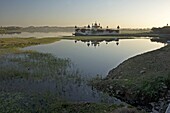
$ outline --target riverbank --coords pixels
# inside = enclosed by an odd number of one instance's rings
[[[104,113],[102,112],[108,113],[112,113],[110,112],[116,113],[119,111],[127,111],[131,112],[140,113],[134,108],[130,106],[126,109],[124,105],[118,105],[102,103],[98,103],[80,102],[81,103],[67,101],[66,99],[62,97],[65,94],[67,87],[71,87],[69,84],[70,82],[75,84],[79,87],[81,86],[81,82],[84,79],[75,71],[70,71],[69,68],[71,64],[69,59],[63,59],[57,58],[49,54],[41,53],[30,51],[24,51],[19,48],[35,45],[50,43],[61,40],[57,38],[46,38],[42,39],[30,38],[25,39],[19,38],[6,38],[4,39],[0,39],[0,99],[0,108],[2,113],[11,112],[55,112],[64,113],[62,112],[69,113]]]
[[[44,38],[40,39],[34,38],[1,38],[0,41],[0,56],[1,54],[10,53],[18,52],[21,51],[17,48],[21,48],[29,46],[36,45],[51,43],[57,41],[61,40],[57,38]]]
[[[120,64],[119,66],[109,72],[107,77],[103,79],[98,78],[93,80],[92,82],[93,86],[99,90],[101,90],[110,94],[132,105],[136,106],[140,108],[143,108],[149,111],[154,110],[158,111],[160,113],[164,113],[168,104],[170,101],[170,85],[169,87],[170,81],[170,58],[169,60],[170,52],[170,45],[167,46],[157,50],[140,55],[138,55],[135,57],[129,59]]]

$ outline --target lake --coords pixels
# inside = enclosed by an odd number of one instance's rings
[[[50,44],[33,46],[24,48],[24,50],[34,50],[40,52],[46,53],[50,53],[55,56],[61,58],[69,58],[73,63],[76,69],[77,67],[81,73],[86,76],[91,78],[97,75],[99,75],[103,77],[105,77],[110,70],[114,68],[127,59],[134,56],[150,51],[158,49],[164,46],[166,44],[156,42],[152,42],[150,39],[142,38],[140,39],[121,39],[118,41],[104,42],[106,41],[98,42],[86,42],[71,40],[63,40]]]
[[[40,81],[29,79],[15,79],[3,81],[0,85],[0,89],[4,88],[8,91],[12,91],[14,90],[18,92],[34,93],[37,92],[37,93],[50,92],[55,94],[59,97],[67,101],[76,102],[87,102],[108,103],[121,104],[121,101],[104,93],[100,91],[95,90],[92,86],[87,85],[88,81],[97,76],[106,77],[109,71],[117,66],[124,61],[131,57],[150,51],[158,49],[166,45],[166,44],[158,42],[153,42],[148,38],[136,38],[134,39],[121,39],[114,41],[108,40],[110,41],[89,41],[65,40],[65,39],[49,44],[39,45],[22,48],[25,50],[32,50],[44,53],[49,53],[56,57],[62,58],[66,58],[70,59],[72,65],[71,68],[70,74],[74,73],[73,74],[73,78],[70,79],[69,76],[64,75],[61,79],[47,79]],[[48,71],[50,67],[44,68],[43,72],[47,74],[54,72],[52,71]],[[76,78],[77,70],[80,77]],[[35,72],[37,67],[32,67],[35,68]]]

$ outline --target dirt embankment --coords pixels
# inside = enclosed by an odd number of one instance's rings
[[[157,50],[140,55],[137,56],[129,59],[125,61],[117,67],[116,68],[111,70],[106,78],[93,80],[92,84],[98,89],[108,93],[115,96],[128,103],[149,110],[147,111],[155,110],[159,112],[160,113],[164,112],[167,106],[170,101],[170,45],[167,45],[167,46]]]

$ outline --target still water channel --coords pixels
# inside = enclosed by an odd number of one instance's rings
[[[109,71],[117,66],[122,62],[131,57],[150,51],[163,47],[164,45],[163,43],[153,42],[149,39],[121,39],[118,41],[114,41],[108,42],[104,41],[100,42],[86,42],[70,40],[63,40],[50,44],[34,46],[23,48],[26,50],[34,50],[40,52],[46,53],[50,53],[55,56],[61,58],[69,58],[74,63],[75,67],[79,69],[83,74],[83,75],[87,75],[91,77],[96,76],[97,74],[102,76],[105,77]]]
[[[149,39],[143,38],[139,38],[141,39],[121,39],[118,41],[110,41],[108,42],[104,41],[98,42],[90,41],[86,42],[86,41],[64,40],[58,41],[54,43],[50,44],[40,45],[28,47],[24,48],[24,50],[33,50],[44,53],[49,53],[57,57],[62,58],[69,58],[73,64],[75,69],[78,69],[82,76],[86,78],[90,79],[97,76],[98,75],[106,78],[108,71],[114,68],[127,59],[136,55],[137,55],[150,51],[158,49],[164,46],[165,46],[165,44],[157,42],[153,42]],[[42,90],[45,91],[55,92],[56,93],[66,100],[75,102],[102,102],[119,104],[121,102],[115,98],[111,97],[108,95],[96,90],[92,89],[92,87],[87,85],[87,81],[78,81],[79,83],[78,84],[72,81],[61,82],[55,81],[44,81],[37,83],[36,83],[29,81],[22,81],[24,82],[19,82],[25,89],[25,87],[29,87],[33,92],[36,91],[41,92]],[[18,83],[18,81],[11,81],[12,84]],[[31,85],[27,85],[31,83]],[[8,83],[10,83],[9,80]]]
[[[56,57],[61,58],[66,58],[70,59],[73,65],[72,69],[78,70],[83,79],[81,80],[70,80],[65,77],[61,80],[48,80],[38,81],[21,79],[11,80],[4,81],[0,83],[0,89],[3,89],[12,91],[32,93],[39,92],[37,93],[46,92],[50,92],[54,93],[63,99],[68,101],[75,102],[101,102],[119,104],[123,102],[102,92],[98,91],[87,85],[88,80],[93,78],[98,75],[102,77],[106,77],[109,71],[117,66],[124,61],[131,57],[144,53],[154,50],[158,49],[166,45],[166,44],[158,42],[153,42],[148,38],[136,38],[132,39],[120,39],[117,41],[99,41],[101,42],[93,41],[87,41],[63,40],[50,44],[32,46],[24,48],[24,50],[32,50],[44,53],[49,53]],[[10,34],[0,35],[0,38],[14,38],[19,37],[23,38],[34,37],[40,38],[47,37],[52,37],[71,36],[70,32],[46,33],[30,33],[24,32],[19,34]]]

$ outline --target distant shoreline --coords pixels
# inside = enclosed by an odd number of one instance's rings
[[[0,27],[0,34],[19,34],[23,32],[27,32],[31,33],[38,32],[47,33],[51,32],[55,33],[56,32],[70,32],[71,34],[74,33],[75,28],[73,27],[59,27],[53,26],[55,27],[44,26],[36,27],[32,26],[28,27],[22,27],[10,26],[8,27]],[[170,37],[170,34],[160,33],[151,32],[151,29],[128,29],[122,28],[121,30],[120,28],[120,33],[118,34],[114,34],[110,36],[114,36],[131,37]]]

